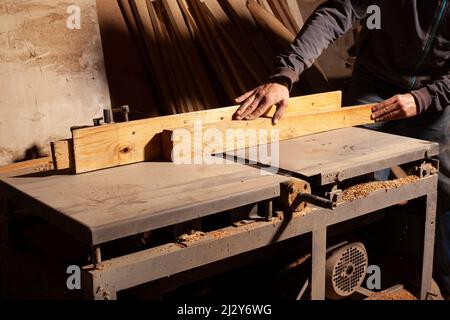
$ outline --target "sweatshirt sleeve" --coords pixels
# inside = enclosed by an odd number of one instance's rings
[[[433,111],[441,111],[449,105],[450,105],[450,74],[447,74],[436,81],[420,89],[412,91],[411,92],[415,98],[417,104],[418,114],[422,113],[428,110]]]
[[[289,80],[290,86],[299,79],[300,74],[306,69],[310,67],[317,58],[321,55],[322,51],[352,28],[354,22],[365,18],[367,14],[368,0],[328,0],[318,7],[305,23],[304,26],[294,41],[286,51],[277,56],[277,66],[275,72],[268,80],[283,77]]]

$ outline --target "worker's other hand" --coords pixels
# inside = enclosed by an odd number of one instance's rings
[[[289,93],[288,84],[284,84],[276,82],[272,82],[260,86],[253,90],[246,93],[235,100],[237,103],[241,105],[234,115],[234,119],[239,120],[253,120],[264,115],[269,108],[275,105],[277,110],[273,117],[273,124],[277,124],[282,117],[288,105],[289,97]]]
[[[376,105],[372,109],[372,114],[371,119],[377,122],[408,118],[416,116],[418,113],[417,107],[415,99],[413,95],[409,93],[405,94],[397,95],[386,100]]]

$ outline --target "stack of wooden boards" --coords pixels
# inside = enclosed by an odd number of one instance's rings
[[[212,128],[224,133],[227,129],[258,130],[265,130],[269,138],[273,129],[279,130],[279,140],[285,140],[319,132],[371,123],[371,105],[342,108],[342,94],[338,91],[299,97],[290,99],[286,114],[278,125],[272,126],[273,107],[265,117],[252,121],[234,121],[232,117],[238,106],[153,118],[135,121],[72,130],[72,139],[52,143],[53,159],[54,165],[56,170],[69,169],[74,173],[83,173],[101,169],[145,161],[160,160],[166,155],[170,154],[171,148],[163,133],[171,133],[174,129],[184,128],[190,132],[194,131],[194,124],[200,122],[205,130]],[[259,141],[253,141],[246,140],[242,147],[248,147],[260,144]],[[216,152],[229,150],[216,150]]]
[[[122,12],[142,54],[160,103],[161,114],[174,114],[204,110],[231,104],[234,98],[262,83],[272,73],[275,63],[276,53],[284,49],[293,41],[304,23],[296,0],[129,0],[119,0]],[[327,79],[316,63],[304,76],[305,80],[316,93],[329,90]]]

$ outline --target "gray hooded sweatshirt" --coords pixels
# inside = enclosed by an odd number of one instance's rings
[[[374,76],[413,94],[417,102],[419,114],[427,110],[441,111],[450,104],[450,0],[329,0],[319,6],[307,21],[291,46],[284,52],[278,56],[278,66],[275,73],[270,79],[281,77],[287,78],[291,85],[298,80],[300,74],[312,64],[328,46],[351,29],[355,21],[372,18],[371,5],[380,7],[381,29],[369,29],[365,22],[358,47],[357,64]]]

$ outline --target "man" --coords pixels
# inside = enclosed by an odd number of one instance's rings
[[[317,8],[287,51],[278,56],[278,67],[274,75],[270,77],[266,83],[236,99],[241,105],[234,117],[239,120],[251,120],[261,116],[271,105],[277,105],[277,110],[273,119],[274,125],[280,121],[287,106],[290,89],[301,73],[318,58],[322,51],[351,28],[354,22],[368,18],[374,4],[380,9],[381,28],[370,30],[366,25],[363,29],[358,46],[357,60],[352,80],[351,91],[353,104],[377,103],[373,109],[372,119],[379,123],[379,130],[440,143],[440,158],[441,167],[439,183],[436,254],[436,266],[442,291],[450,295],[450,39],[450,0],[371,0],[329,0]]]

